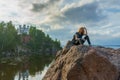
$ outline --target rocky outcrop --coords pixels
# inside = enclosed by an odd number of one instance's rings
[[[71,42],[68,42],[66,46],[65,46],[63,50],[59,51],[58,52],[55,59],[52,64],[50,68],[48,70],[46,74],[43,79],[44,80],[118,80],[120,68],[120,51],[119,49],[117,50],[111,48],[97,47],[93,47],[85,46],[81,45],[77,46],[72,45]]]

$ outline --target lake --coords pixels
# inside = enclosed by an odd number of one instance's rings
[[[4,63],[5,64],[0,64],[0,80],[42,80],[42,79],[47,71],[48,67],[49,68],[51,61],[52,63],[53,57],[47,56],[43,56],[43,55],[41,56],[36,56],[30,57],[32,58],[28,61],[30,62],[23,61],[23,62],[16,65],[12,65]]]

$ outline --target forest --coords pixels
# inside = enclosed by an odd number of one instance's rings
[[[33,54],[55,54],[56,52],[57,51],[62,48],[59,40],[55,39],[54,41],[48,34],[46,34],[41,30],[38,29],[34,26],[30,26],[29,30],[29,34],[24,33],[20,34],[18,34],[18,31],[11,21],[7,22],[0,22],[0,55],[6,56],[10,55],[8,56],[14,55]]]

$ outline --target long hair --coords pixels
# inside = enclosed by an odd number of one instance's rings
[[[79,33],[83,35],[85,33],[84,28],[85,27],[80,27],[78,31]]]

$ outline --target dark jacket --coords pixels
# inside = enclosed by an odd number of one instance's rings
[[[81,43],[83,43],[83,42],[82,38],[83,34],[81,34],[78,32],[77,31],[74,35],[72,40],[73,44],[78,45]],[[77,39],[76,41],[76,37],[80,39],[81,41],[80,43]]]
[[[84,36],[83,38],[83,34],[81,34],[77,32],[74,34],[74,35],[72,40],[73,44],[77,45],[81,44],[85,44],[84,43],[87,39],[88,44],[91,45],[91,43],[88,35],[84,35]],[[78,39],[76,39],[77,36]]]

